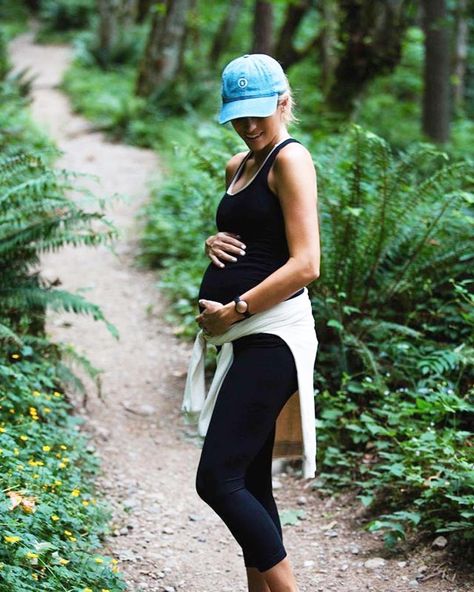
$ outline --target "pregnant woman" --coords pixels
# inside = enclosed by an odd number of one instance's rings
[[[229,63],[222,74],[222,104],[220,123],[230,122],[249,150],[231,157],[226,168],[226,191],[218,206],[216,217],[218,233],[206,239],[206,252],[211,260],[202,280],[199,296],[200,313],[196,318],[201,329],[196,339],[188,372],[182,409],[199,413],[199,432],[205,437],[196,477],[196,492],[223,520],[243,550],[249,592],[298,592],[297,584],[283,543],[282,530],[272,490],[271,470],[276,420],[284,405],[295,391],[299,392],[303,446],[303,477],[314,477],[316,445],[314,410],[313,370],[318,344],[306,285],[318,278],[320,253],[315,171],[310,152],[288,134],[287,125],[292,119],[292,96],[287,79],[279,63],[268,55],[253,54],[240,57]],[[207,341],[218,347],[217,367],[208,395],[204,391],[204,355]]]

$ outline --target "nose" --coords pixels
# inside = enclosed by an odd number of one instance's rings
[[[244,122],[244,126],[246,131],[248,132],[253,130],[256,126],[256,119],[252,117],[247,117],[243,118]]]

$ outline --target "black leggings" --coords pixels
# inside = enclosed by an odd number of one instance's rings
[[[242,548],[245,567],[256,567],[261,572],[271,568],[286,557],[278,511],[272,492],[272,481],[271,470],[276,418],[289,397],[297,390],[297,374],[293,354],[283,339],[275,335],[259,333],[243,337],[233,342],[234,360],[226,375],[218,395],[204,442],[196,477],[196,490],[200,497],[220,516]]]

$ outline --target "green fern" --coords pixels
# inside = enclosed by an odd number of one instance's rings
[[[379,335],[388,327],[392,327],[391,335],[384,338],[392,342],[396,334],[401,338],[401,327],[406,327],[406,336],[416,340],[423,333],[421,324],[412,320],[412,311],[427,300],[427,285],[431,293],[445,288],[450,278],[463,279],[474,260],[473,206],[474,166],[470,161],[451,162],[446,154],[427,144],[412,147],[406,153],[394,155],[389,145],[382,139],[354,124],[337,149],[320,150],[324,155],[317,162],[321,208],[322,259],[320,278],[310,289],[321,339],[321,360],[328,356],[339,366],[339,374],[367,372],[377,379],[382,375],[385,358],[380,353],[385,342]]]
[[[41,332],[45,308],[91,315],[94,319],[103,321],[111,333],[117,338],[117,329],[106,320],[100,308],[79,295],[56,289],[35,271],[40,262],[40,253],[48,251],[55,251],[67,245],[84,245],[91,246],[106,245],[117,236],[117,230],[105,216],[101,208],[95,211],[85,211],[80,204],[81,199],[91,204],[94,200],[89,190],[80,187],[75,182],[81,175],[68,171],[51,169],[45,160],[50,154],[21,153],[0,160],[0,341],[19,344],[23,333]],[[78,197],[74,201],[66,196],[66,191],[73,188]]]

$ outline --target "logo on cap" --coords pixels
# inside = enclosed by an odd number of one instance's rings
[[[240,88],[244,88],[247,87],[248,83],[248,80],[244,77],[242,77],[238,79],[237,83]]]

